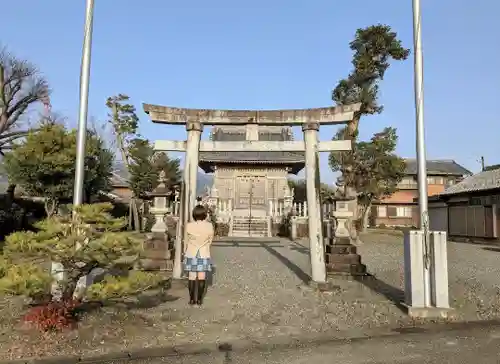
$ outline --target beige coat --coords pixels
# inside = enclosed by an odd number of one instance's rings
[[[210,249],[214,235],[214,231],[212,223],[205,220],[203,221],[196,221],[187,223],[186,228],[186,240],[184,246],[184,253],[186,257],[195,258],[198,252],[201,258],[210,258]]]

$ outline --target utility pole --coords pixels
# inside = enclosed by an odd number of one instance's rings
[[[425,141],[424,122],[424,101],[423,78],[423,62],[421,33],[421,17],[420,0],[413,0],[413,29],[414,51],[414,82],[416,121],[416,140],[418,188],[419,220],[419,229],[423,232],[424,242],[424,300],[426,307],[430,307],[431,303],[430,280],[430,257],[429,234],[428,201],[427,167]]]
[[[84,169],[84,165],[86,150],[87,124],[88,102],[90,74],[93,21],[94,0],[86,0],[85,22],[83,47],[81,64],[80,85],[80,98],[78,124],[77,137],[77,143],[75,177],[75,181],[73,199],[73,205],[76,206],[82,204],[83,199]]]

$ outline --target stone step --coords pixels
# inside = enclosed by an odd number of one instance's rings
[[[359,275],[366,275],[367,273],[366,266],[363,264],[336,263],[335,263],[326,263],[326,269],[328,274],[349,274],[354,276]]]
[[[245,222],[247,223],[241,222],[233,222],[233,226],[237,225],[242,226],[267,226],[267,224],[266,223],[258,222],[250,222],[252,223]]]
[[[341,263],[355,265],[361,264],[361,256],[357,254],[332,254],[326,253],[325,256],[325,260],[327,264],[331,263],[333,264],[337,264]]]
[[[326,245],[325,248],[325,252],[328,254],[356,254],[357,250],[356,246],[352,245],[342,245],[335,244],[331,245]]]
[[[267,225],[257,225],[251,224],[253,225],[243,224],[233,224],[233,228],[237,227],[238,228],[246,229],[251,228],[257,228],[266,229],[267,227]]]
[[[261,226],[266,227],[267,225],[268,224],[258,223],[233,223],[233,226]]]
[[[244,222],[246,223],[250,222],[254,222],[267,223],[267,219],[250,219],[252,220],[246,219],[233,219],[233,222]]]
[[[232,232],[231,237],[257,237],[267,237],[267,234],[263,233],[255,232],[252,231],[250,235],[248,232],[249,231],[233,231],[233,234]]]
[[[250,231],[255,232],[267,233],[267,229],[251,229],[245,228],[247,229],[237,228],[233,228],[233,232],[236,231],[248,231],[246,232]]]

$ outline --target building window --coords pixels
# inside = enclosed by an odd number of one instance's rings
[[[377,206],[377,217],[387,217],[387,207],[385,206]]]
[[[398,188],[403,189],[413,189],[417,187],[417,185],[416,180],[412,177],[404,177],[398,185]]]
[[[435,185],[442,185],[444,184],[444,180],[443,177],[428,177],[427,180],[428,184]]]
[[[400,217],[411,218],[412,216],[412,207],[408,206],[400,206],[396,208],[396,217]]]

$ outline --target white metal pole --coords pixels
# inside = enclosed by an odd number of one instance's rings
[[[82,203],[83,199],[84,165],[86,150],[87,122],[89,86],[90,77],[91,55],[93,20],[94,0],[86,0],[85,22],[83,47],[80,80],[80,99],[78,123],[75,179],[73,202],[74,207]]]
[[[416,121],[416,141],[417,161],[418,169],[417,173],[418,177],[418,186],[419,222],[419,228],[423,231],[424,247],[424,293],[425,303],[428,308],[431,304],[430,273],[429,241],[428,210],[427,176],[426,163],[425,136],[424,127],[424,103],[423,80],[423,63],[421,33],[421,17],[420,0],[413,0],[413,29],[414,51],[414,77],[415,99]]]

